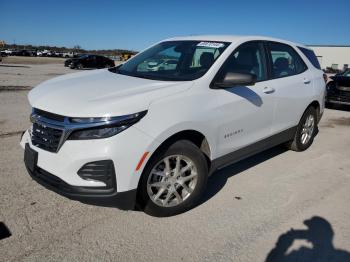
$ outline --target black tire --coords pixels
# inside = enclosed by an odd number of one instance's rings
[[[313,142],[315,136],[317,132],[318,128],[317,123],[318,125],[317,114],[316,110],[314,107],[310,106],[304,113],[299,123],[293,140],[289,143],[287,145],[290,150],[296,151],[298,152],[303,151],[310,147]],[[311,137],[306,143],[302,143],[302,134],[303,128],[309,116],[313,116],[314,122],[314,127],[312,132]]]
[[[206,188],[208,175],[208,167],[206,159],[204,155],[195,144],[186,140],[181,140],[176,142],[167,148],[158,152],[155,156],[152,157],[146,166],[141,177],[138,190],[138,205],[147,214],[158,217],[163,217],[170,216],[182,213],[192,208],[197,205],[203,194]],[[172,156],[175,155],[181,155],[190,159],[197,170],[197,182],[191,194],[179,204],[169,207],[160,206],[153,202],[147,191],[147,182],[153,168],[167,156]]]

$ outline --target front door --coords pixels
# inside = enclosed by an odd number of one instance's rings
[[[219,145],[218,152],[218,156],[224,155],[241,148],[252,144],[271,135],[271,128],[274,110],[274,90],[270,87],[271,81],[268,81],[268,77],[264,47],[263,43],[257,41],[244,43],[233,52],[220,70],[215,80],[224,76],[227,72],[246,73],[257,75],[257,82],[251,86],[235,86],[231,88],[216,90],[212,90],[218,105],[218,113],[220,117],[218,120],[218,141]]]

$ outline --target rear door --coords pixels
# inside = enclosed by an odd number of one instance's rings
[[[274,91],[274,96],[276,100],[272,127],[271,132],[275,134],[297,125],[313,94],[312,81],[313,78],[305,63],[293,47],[289,45],[277,42],[267,42],[266,44],[269,61],[270,74],[271,80],[270,86]]]
[[[87,62],[88,63],[88,67],[93,68],[97,68],[97,60],[95,55],[92,55],[88,57]]]

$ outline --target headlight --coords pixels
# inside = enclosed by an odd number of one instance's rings
[[[68,138],[70,140],[99,139],[102,138],[107,138],[117,134],[123,131],[131,126],[136,123],[146,115],[147,111],[142,111],[134,114],[116,117],[87,118],[70,118],[71,123],[76,126],[73,131]]]

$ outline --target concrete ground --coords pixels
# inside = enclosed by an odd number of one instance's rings
[[[0,219],[9,229],[11,236],[0,240],[0,261],[217,261],[265,261],[270,251],[290,254],[271,261],[284,261],[291,256],[310,261],[306,255],[310,252],[329,261],[336,261],[326,258],[325,253],[346,260],[349,253],[340,253],[339,248],[350,253],[350,110],[346,108],[327,109],[320,124],[319,132],[311,148],[304,152],[298,153],[277,147],[221,170],[210,178],[207,193],[200,205],[184,214],[167,218],[154,218],[137,211],[122,211],[117,209],[92,206],[69,200],[46,189],[31,180],[23,165],[23,150],[19,147],[20,132],[29,126],[30,107],[26,98],[28,90],[21,90],[20,86],[29,88],[46,79],[73,71],[58,64],[45,65],[28,65],[21,67],[0,66]],[[315,216],[321,217],[307,222],[308,228],[303,222]]]

